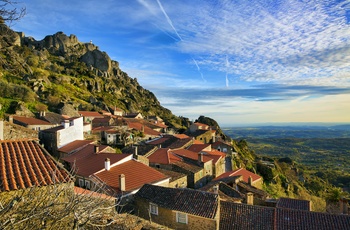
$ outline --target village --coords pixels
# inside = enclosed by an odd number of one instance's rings
[[[115,108],[108,111],[76,111],[78,116],[71,116],[49,112],[40,112],[36,118],[12,115],[8,119],[9,123],[30,130],[36,130],[37,138],[30,137],[8,140],[4,139],[4,121],[0,121],[0,139],[1,193],[11,197],[11,192],[36,187],[39,191],[46,186],[69,183],[76,194],[85,195],[90,193],[102,199],[111,199],[115,205],[115,213],[129,213],[172,229],[348,229],[350,225],[347,202],[340,203],[341,215],[313,212],[310,201],[287,198],[274,199],[262,189],[263,181],[262,177],[244,168],[232,168],[232,160],[238,155],[230,142],[217,135],[216,128],[197,122],[192,123],[189,129],[184,134],[178,134],[172,129],[166,126],[161,118],[157,116],[144,117],[139,113],[125,113],[121,109]]]

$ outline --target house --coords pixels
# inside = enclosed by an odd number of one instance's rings
[[[60,148],[67,144],[72,142],[76,140],[84,140],[84,136],[83,133],[84,129],[83,122],[83,117],[76,117],[74,118],[68,118],[63,121],[61,126],[59,126],[52,128],[40,131],[39,134],[40,143],[44,145],[45,149],[49,151],[53,156],[59,157],[58,150]]]
[[[251,230],[255,229],[268,230],[272,230],[276,229],[274,221],[275,209],[270,207],[266,207],[253,205],[242,204],[224,201],[220,201],[220,230]],[[289,227],[285,229],[290,229]],[[294,229],[299,229],[298,227]]]
[[[204,143],[213,143],[215,141],[216,135],[216,130],[199,129],[192,132],[192,131],[185,132],[187,133],[185,134],[195,139],[196,140],[200,141]]]
[[[234,155],[235,155],[235,151],[233,147],[230,143],[228,143],[221,141],[217,141],[213,143],[212,144],[212,148],[227,154],[231,156]]]
[[[60,157],[58,158],[62,158],[67,156],[83,148],[89,144],[93,144],[93,141],[91,140],[76,140],[58,149],[58,154]]]
[[[83,117],[84,118],[84,122],[86,122],[90,123],[96,118],[104,118],[104,116],[98,112],[96,111],[78,111],[79,115]]]
[[[12,123],[26,127],[26,128],[38,131],[48,129],[57,126],[57,125],[49,123],[49,122],[39,119],[31,117],[17,116],[10,116],[9,118],[9,122]]]
[[[166,135],[162,134],[160,137],[150,140],[145,143],[148,145],[152,145],[157,146],[160,148],[168,148],[173,149],[186,148],[191,145],[193,144],[193,140],[191,137],[185,136],[187,137],[183,136],[179,137],[175,135]]]
[[[236,230],[266,229],[279,230],[293,229],[304,230],[338,230],[349,229],[350,223],[350,215],[340,215],[308,211],[304,210],[288,208],[277,208],[261,206],[242,204],[224,201],[220,201],[220,229],[225,230]]]
[[[168,187],[173,188],[186,188],[187,186],[187,175],[182,173],[180,173],[173,171],[159,168],[155,168],[158,170],[156,171],[159,171],[170,178],[169,185]]]
[[[126,113],[128,114],[124,114],[123,117],[127,118],[138,119],[143,119],[143,117],[141,113]]]
[[[97,117],[95,118],[91,121],[92,127],[93,128],[105,126],[110,126],[114,125],[115,121],[114,123],[114,118],[110,117],[99,117],[97,118]]]
[[[241,168],[236,170],[227,172],[222,174],[218,177],[217,177],[213,180],[219,180],[222,178],[236,176],[242,176],[244,182],[249,184],[250,185],[260,189],[262,188],[263,181],[262,177],[247,170],[243,168]]]
[[[116,154],[113,149],[108,146],[102,145],[98,146],[90,144],[74,153],[62,159],[69,167],[75,171],[77,180],[76,181],[77,186],[93,190],[96,186],[97,183],[102,182],[112,190],[115,195],[126,197],[132,195],[138,191],[145,183],[155,184],[163,186],[169,186],[169,177],[168,177],[154,169],[134,159],[132,154]]]
[[[113,111],[113,115],[118,116],[123,116],[124,112],[122,109],[115,107],[114,107]]]
[[[136,207],[135,214],[143,218],[168,227],[172,229],[194,229],[192,230],[201,229],[219,229],[219,216],[220,202],[217,194],[184,188],[168,188],[146,184],[135,194],[135,205]]]
[[[300,210],[311,211],[311,201],[307,200],[294,199],[288,198],[279,198],[276,204],[277,209],[278,208],[282,208],[295,209]]]
[[[202,154],[198,154],[194,152],[184,149],[180,149],[172,150],[169,148],[160,148],[148,156],[147,157],[149,160],[151,166],[164,169],[173,171],[187,175],[187,183],[188,187],[193,188],[199,188],[203,186],[209,182],[212,178],[212,159]]]
[[[0,192],[2,197],[10,198],[18,191],[29,192],[30,188],[34,188],[36,192],[40,193],[41,191],[49,189],[50,186],[62,184],[69,189],[73,189],[73,179],[69,172],[59,165],[50,154],[35,141],[31,140],[11,140],[6,141],[0,141],[0,169],[1,173],[0,180]]]
[[[193,122],[190,126],[190,132],[192,132],[192,133],[198,130],[210,130],[210,126],[207,125],[202,123],[196,122],[194,124]]]

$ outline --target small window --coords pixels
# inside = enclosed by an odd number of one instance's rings
[[[188,222],[187,214],[185,213],[177,212],[176,215],[176,220],[178,223],[182,223],[187,224]]]
[[[149,209],[151,214],[158,215],[158,206],[156,204],[150,203],[149,205]]]
[[[90,181],[85,181],[85,187],[88,189],[90,189]]]
[[[83,179],[79,179],[79,187],[84,187],[84,180]]]

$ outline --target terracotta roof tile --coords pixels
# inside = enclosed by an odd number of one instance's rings
[[[231,202],[221,201],[220,206],[220,229],[223,230],[267,230],[274,229],[274,217],[275,209],[270,207],[265,207],[252,205],[233,203]],[[293,229],[298,229],[297,227]]]
[[[91,144],[94,142],[90,140],[76,140],[58,149],[58,151],[66,153],[70,153],[78,150],[84,147],[89,144]]]
[[[54,125],[46,121],[40,119],[29,117],[17,116],[13,116],[13,120],[16,120],[22,123],[29,125],[52,125],[50,126]]]
[[[213,180],[218,180],[225,177],[236,176],[243,176],[243,181],[247,183],[248,183],[248,178],[251,177],[252,177],[253,182],[262,178],[260,176],[249,171],[243,168],[238,169],[233,171],[226,172],[222,174],[218,177]]]
[[[94,111],[78,111],[79,114],[84,117],[90,117],[103,118],[104,116],[98,112]]]
[[[115,197],[111,196],[101,193],[96,192],[82,188],[75,186],[74,189],[74,193],[80,195],[82,195],[90,197],[102,199],[111,200],[111,201],[116,199]]]
[[[182,159],[178,156],[172,153],[169,148],[160,148],[162,149],[157,149],[154,153],[149,156],[148,157],[150,163],[166,164],[170,164],[175,162],[178,161],[182,161]]]
[[[109,171],[105,170],[95,174],[95,175],[103,181],[109,186],[119,192],[120,190],[119,179],[119,175],[124,174],[125,178],[126,191],[132,191],[140,188],[145,184],[150,183],[154,183],[170,178],[160,172],[135,160],[130,160],[126,162],[112,167],[111,167]]]
[[[175,137],[179,139],[182,139],[189,138],[189,136],[185,134],[174,134]]]
[[[57,165],[57,162],[43,149],[40,146],[37,142],[29,140],[16,140],[14,141],[0,141],[0,191],[8,191],[27,188],[34,186],[42,186],[51,185],[57,183],[62,183],[69,182],[71,178],[67,171]]]
[[[301,210],[310,211],[310,201],[308,200],[293,199],[289,198],[279,198],[279,199],[277,202],[276,207],[283,208],[296,209]]]
[[[198,153],[205,150],[209,151],[211,150],[211,146],[210,144],[206,144],[203,143],[199,144],[193,144],[188,148],[187,149],[194,152]]]
[[[171,152],[181,157],[185,157],[193,160],[196,161],[198,160],[198,153],[185,149],[178,149],[174,150],[171,150]],[[209,157],[203,154],[203,161],[206,162],[213,160]]]
[[[134,196],[145,199],[159,206],[167,209],[179,211],[198,216],[214,219],[216,215],[218,207],[219,200],[217,194],[184,188],[167,188],[145,184]]]
[[[99,147],[99,151],[95,154],[95,145],[89,143],[88,145],[76,152],[61,159],[64,161],[70,163],[71,167],[75,166],[74,167],[76,171],[75,173],[82,176],[87,177],[95,173],[104,169],[105,165],[105,159],[108,158],[110,159],[110,164],[112,165],[127,157],[131,158],[131,154],[118,154],[111,152],[104,152],[106,149],[111,150],[109,146],[101,145]]]

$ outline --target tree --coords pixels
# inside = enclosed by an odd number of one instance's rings
[[[0,195],[0,229],[60,229],[99,228],[112,225],[119,221],[121,217],[116,211],[117,204],[115,195],[106,195],[106,193],[111,194],[111,190],[103,183],[97,179],[91,178],[94,183],[94,192],[88,190],[80,189],[80,193],[75,192],[73,181],[66,183],[59,183],[47,186],[38,187],[34,186],[30,188],[7,192],[3,191]],[[52,176],[55,177],[55,172]]]
[[[9,0],[0,0],[0,23],[8,22],[12,23],[10,22],[16,21],[20,19],[24,16],[26,12],[26,8],[24,7],[17,8],[16,6],[20,3],[15,1]]]

